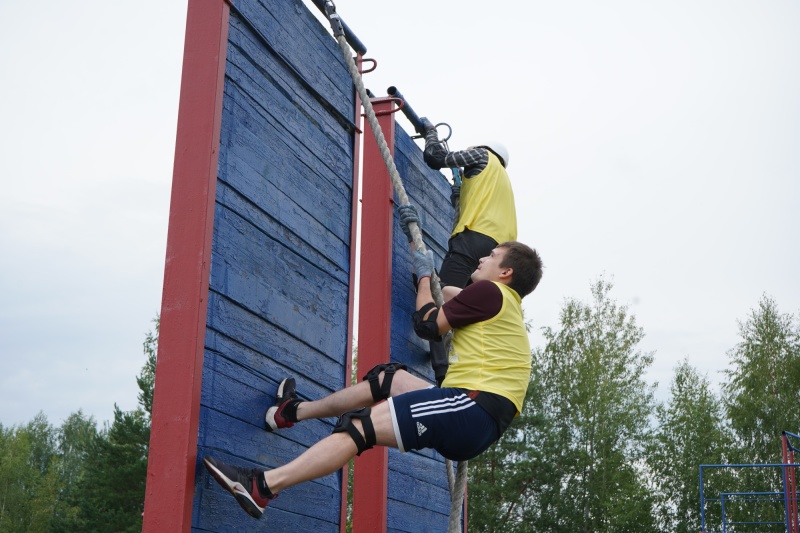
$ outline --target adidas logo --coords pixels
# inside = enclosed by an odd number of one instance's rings
[[[427,429],[427,427],[426,427],[419,422],[417,422],[418,437],[419,436],[421,436]]]

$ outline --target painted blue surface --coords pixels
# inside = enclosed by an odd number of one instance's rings
[[[271,468],[286,463],[331,432],[335,419],[308,421],[282,433],[265,432],[263,414],[273,402],[278,382],[286,376],[296,376],[300,397],[318,398],[344,386],[349,343],[347,335],[353,159],[352,119],[354,106],[352,83],[335,42],[299,0],[266,2],[234,1],[229,25],[216,198],[197,457],[211,454],[236,464]],[[339,473],[289,489],[271,503],[261,521],[248,517],[198,463],[192,528],[196,531],[340,531],[341,481]]]
[[[388,486],[387,533],[403,532],[422,533],[447,531],[450,503],[444,459],[437,453],[431,450],[403,453],[390,449]],[[417,207],[425,245],[435,253],[437,267],[441,264],[452,227],[453,210],[450,201],[450,185],[442,174],[432,170],[423,162],[421,150],[402,128],[397,125],[395,133],[395,162],[411,203]],[[411,279],[410,249],[406,238],[400,229],[395,217],[393,243],[392,316],[392,331],[391,346],[392,360],[407,364],[411,371],[433,383],[433,376],[428,357],[428,343],[414,335],[411,319],[416,297]]]
[[[348,344],[347,333],[353,160],[353,88],[337,44],[300,0],[276,2],[235,0],[231,9],[222,117],[198,443],[198,459],[209,453],[235,464],[269,468],[285,464],[331,432],[335,419],[306,421],[289,430],[268,434],[262,418],[282,377],[295,376],[301,398],[316,399],[344,387]],[[192,528],[196,531],[339,531],[341,480],[338,473],[288,489],[271,503],[261,521],[248,517],[205,471],[198,460]],[[431,450],[403,454],[391,449],[389,456],[388,532],[446,531],[450,502],[443,459]],[[420,211],[426,243],[442,261],[453,217],[447,180],[424,164],[420,149],[398,125],[396,132],[396,163],[412,202]],[[393,238],[392,322],[391,359],[407,364],[412,372],[432,381],[426,343],[415,336],[409,317],[415,306],[408,245],[396,223]]]

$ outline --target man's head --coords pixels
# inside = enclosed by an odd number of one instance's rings
[[[542,277],[542,262],[538,253],[526,245],[516,241],[508,241],[498,245],[488,256],[481,259],[478,266],[471,276],[472,281],[488,280],[502,282],[516,291],[521,297],[525,297],[535,289]]]

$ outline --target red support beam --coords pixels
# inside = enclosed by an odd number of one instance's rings
[[[143,533],[189,532],[191,528],[207,305],[224,76],[229,16],[229,5],[221,0],[189,0],[188,9],[167,245],[148,466]]]
[[[798,495],[796,481],[796,468],[784,466],[783,468],[785,475],[784,495],[787,508],[786,512],[787,520],[787,533],[800,533],[800,521],[798,518]],[[794,456],[794,452],[789,443],[788,436],[785,432],[782,435],[782,456],[784,465],[791,464],[795,464]]]
[[[358,365],[361,375],[376,365],[389,362],[391,326],[391,284],[393,193],[390,177],[371,129],[367,123],[364,135],[364,159],[362,203],[360,284],[358,340]],[[388,463],[388,448],[377,447],[356,458],[354,468],[353,533],[385,533],[387,525]],[[392,154],[394,154],[394,136],[395,122],[393,113],[377,117]],[[378,99],[371,101],[377,114],[393,110],[395,106],[391,99]]]

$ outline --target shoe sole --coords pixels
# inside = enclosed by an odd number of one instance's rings
[[[220,485],[232,494],[243,509],[250,515],[255,518],[261,518],[264,509],[258,506],[252,499],[248,491],[241,484],[230,479],[205,457],[204,462],[207,469]]]
[[[278,427],[274,427],[269,423],[271,413],[275,413],[281,404],[285,399],[284,392],[290,382],[291,384],[291,388],[294,393],[294,397],[296,397],[296,386],[294,378],[285,378],[280,383],[276,395],[276,404],[268,409],[265,414],[265,427],[268,432],[272,432],[282,428]],[[272,418],[274,421],[274,416]]]
[[[271,432],[275,431],[281,428],[273,427],[270,423],[270,418],[274,419],[274,412],[278,410],[278,406],[273,406],[268,409],[265,414],[265,425],[267,432]]]

